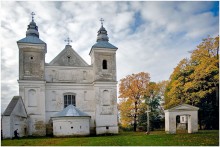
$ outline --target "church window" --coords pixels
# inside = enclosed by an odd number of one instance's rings
[[[76,106],[75,95],[73,94],[65,94],[64,97],[64,108],[65,108],[69,105],[71,105]]]
[[[102,65],[103,69],[107,69],[107,60],[103,60]]]

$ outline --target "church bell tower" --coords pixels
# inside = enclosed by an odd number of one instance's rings
[[[35,14],[33,12],[32,14],[32,20],[28,26],[26,33],[26,37],[18,41],[17,42],[19,50],[19,80],[44,80],[44,70],[45,56],[46,51],[47,53],[46,43],[42,41],[39,37],[38,27],[34,21],[33,15]]]
[[[33,16],[35,15],[32,11],[32,20],[28,26],[26,33],[26,37],[18,41],[17,40],[17,44],[19,49],[19,81],[18,79],[19,87],[19,95],[22,96],[29,118],[28,123],[28,135],[32,135],[43,136],[46,134],[45,127],[45,55],[47,51],[47,47],[46,43],[42,41],[39,37],[38,27],[34,21],[34,17]]]
[[[93,82],[95,92],[96,108],[96,123],[95,121],[96,127],[96,134],[101,134],[110,133],[117,134],[118,132],[117,110],[117,89],[116,68],[116,52],[118,48],[113,45],[109,43],[109,40],[108,35],[106,30],[103,26],[103,19],[101,19],[101,27],[98,32],[97,39],[97,43],[93,45],[90,52],[91,60],[93,68],[94,81]]]

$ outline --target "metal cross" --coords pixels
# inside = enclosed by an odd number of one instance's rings
[[[103,25],[103,23],[104,19],[102,17],[100,20],[101,22],[102,27]]]
[[[34,17],[35,13],[33,12],[31,13],[32,17],[32,21],[34,21]]]
[[[72,42],[72,40],[70,40],[70,39],[68,36],[67,40],[63,40],[68,43],[67,44],[68,46],[70,42]]]

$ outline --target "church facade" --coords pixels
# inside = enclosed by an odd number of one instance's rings
[[[117,87],[116,70],[116,52],[118,48],[109,43],[107,32],[102,23],[101,27],[98,32],[97,41],[91,48],[89,54],[91,57],[91,65],[88,64],[77,54],[69,43],[63,49],[50,63],[45,63],[45,56],[47,52],[47,44],[39,38],[38,27],[32,17],[32,20],[28,26],[26,33],[26,37],[18,41],[17,42],[19,50],[19,77],[18,81],[19,87],[19,95],[22,99],[27,113],[27,121],[25,130],[18,129],[19,132],[27,131],[22,134],[37,136],[43,136],[47,134],[53,134],[54,128],[54,120],[56,120],[56,124],[59,124],[60,131],[64,126],[67,131],[77,127],[73,125],[78,123],[80,127],[79,132],[84,127],[79,124],[88,124],[89,134],[118,133]],[[74,106],[73,109],[75,108],[81,112],[87,116],[89,116],[86,123],[83,123],[84,120],[72,119],[76,121],[69,121],[70,117],[74,118],[76,116],[66,113],[71,115],[62,116],[62,123],[57,123],[59,119],[54,119],[55,116],[69,106],[69,105]],[[16,125],[12,123],[12,128],[16,129]],[[2,123],[4,137],[4,122],[3,125]],[[84,117],[77,116],[79,119]],[[10,107],[5,109],[14,109]],[[55,129],[60,134],[59,130]],[[69,109],[65,111],[70,111]]]

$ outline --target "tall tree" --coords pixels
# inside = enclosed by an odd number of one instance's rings
[[[164,81],[156,83],[154,82],[150,82],[147,90],[144,97],[145,101],[145,107],[143,107],[140,109],[139,120],[139,125],[144,127],[146,131],[146,127],[149,125],[145,123],[150,121],[150,126],[151,130],[156,129],[154,128],[159,128],[161,127],[163,122],[162,123],[163,108],[161,107],[161,103],[163,100],[164,93],[167,82],[168,81]],[[150,114],[147,118],[147,115],[146,111],[149,111],[150,109]],[[149,121],[148,120],[149,118]]]
[[[187,77],[190,73],[190,69],[188,68],[189,60],[187,59],[182,59],[174,70],[170,77],[170,80],[168,84],[167,85],[165,92],[165,109],[169,108],[176,105],[177,104],[182,103],[186,101],[186,94],[184,90],[184,86],[185,86],[188,79],[187,78]]]
[[[213,38],[209,37],[203,40],[203,42],[199,44],[195,50],[193,50],[190,58],[181,60],[180,62],[174,70],[175,71],[171,74],[169,82],[166,88],[165,97],[165,107],[166,109],[178,104],[183,103],[187,103],[196,106],[200,107],[199,120],[200,124],[204,122],[205,126],[216,127],[218,122],[218,103],[219,97],[218,93],[219,85],[219,54],[218,56],[219,48],[219,36]],[[208,116],[214,116],[208,119],[213,120],[211,125],[207,125],[211,122],[206,121]]]
[[[129,75],[124,78],[120,80],[119,89],[119,98],[127,99],[123,102],[126,102],[128,105],[130,102],[129,108],[131,108],[131,111],[130,109],[129,114],[124,114],[126,113],[125,111],[121,111],[122,116],[132,117],[133,119],[133,128],[135,132],[137,128],[137,118],[139,109],[141,106],[143,99],[145,93],[146,93],[150,80],[150,78],[149,73],[141,72],[140,73]],[[123,107],[123,103],[121,103],[121,108]],[[119,107],[120,109],[120,106]]]

